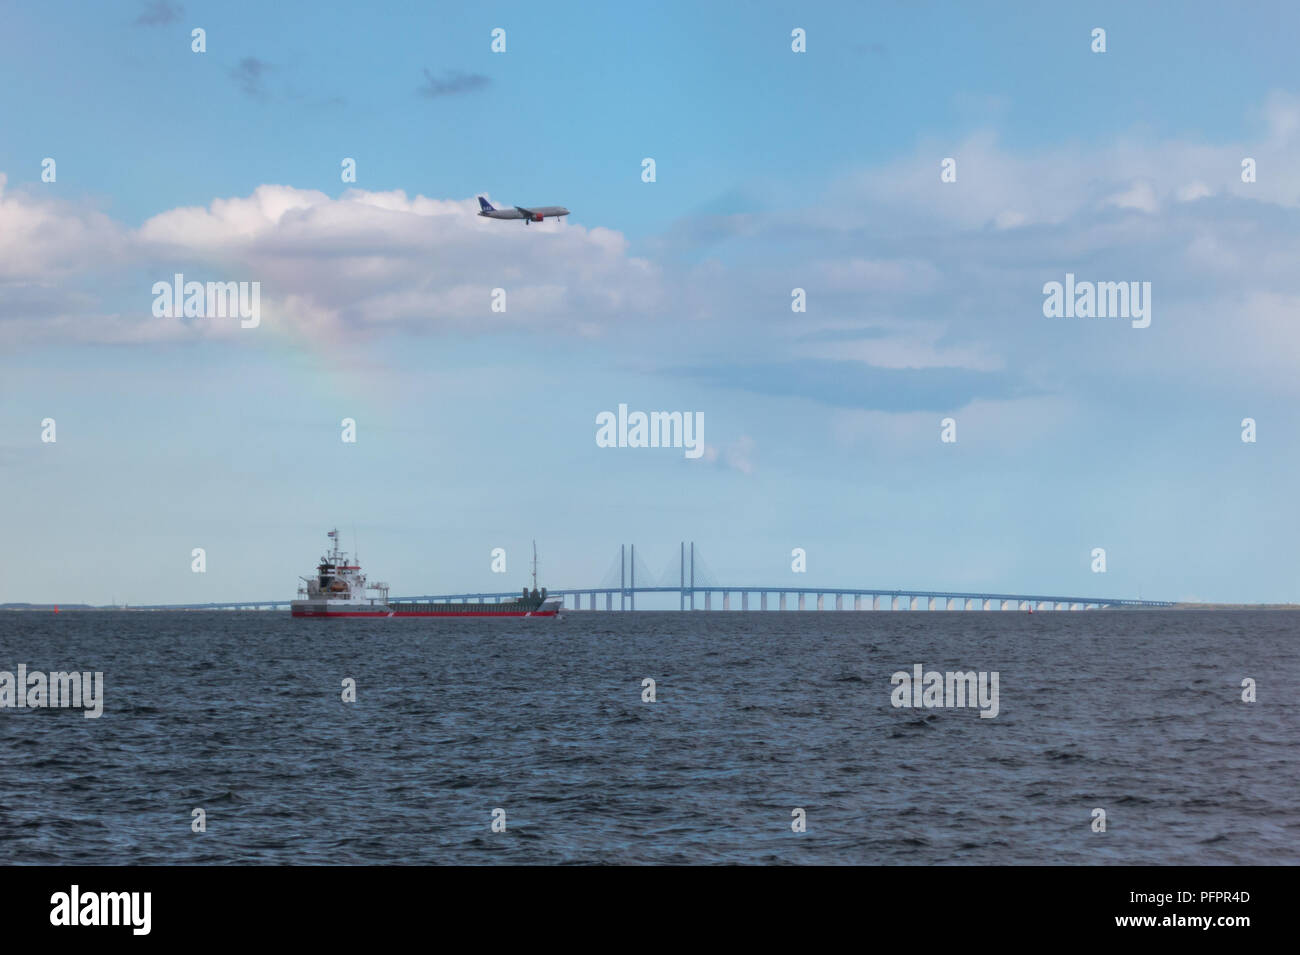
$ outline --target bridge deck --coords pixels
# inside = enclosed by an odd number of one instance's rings
[[[884,589],[872,588],[764,587],[708,586],[704,587],[643,586],[639,587],[607,587],[548,590],[548,595],[560,597],[602,595],[617,597],[656,593],[679,594],[689,600],[692,595],[723,594],[800,595],[905,598],[1033,603],[1075,604],[1102,607],[1172,607],[1175,602],[1132,599],[1070,596]],[[131,606],[132,610],[184,610],[274,608],[289,607],[291,600],[272,600]],[[519,590],[502,592],[442,594],[391,598],[389,603],[480,601],[484,603],[518,599]]]

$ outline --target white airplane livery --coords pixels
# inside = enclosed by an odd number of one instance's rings
[[[548,217],[558,218],[569,214],[569,209],[559,206],[541,206],[529,208],[515,206],[509,209],[497,209],[483,197],[479,195],[478,199],[481,209],[478,216],[499,219],[522,219],[527,225],[534,221],[541,222]]]

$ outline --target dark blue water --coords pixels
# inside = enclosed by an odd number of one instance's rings
[[[0,710],[0,832],[8,861],[21,863],[1050,863],[1300,863],[1299,614],[1286,612],[572,613],[559,620],[297,620],[275,613],[0,613],[0,670],[103,670],[106,700],[101,719],[85,719],[80,710]],[[890,704],[890,675],[919,663],[938,670],[999,671],[999,715],[981,720],[976,709],[897,709]],[[1258,703],[1240,701],[1244,677],[1258,681]],[[356,679],[357,702],[341,702],[343,678]],[[657,703],[641,702],[645,677],[657,680]],[[790,831],[795,807],[807,812],[807,832]],[[207,832],[190,831],[195,807],[206,810]],[[507,831],[491,832],[492,810],[505,809]],[[1107,812],[1107,832],[1091,831],[1093,809]]]

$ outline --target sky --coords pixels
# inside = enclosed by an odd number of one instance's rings
[[[372,575],[403,595],[515,589],[527,581],[530,541],[539,542],[542,582],[558,589],[608,584],[622,544],[634,544],[649,576],[675,582],[680,541],[694,541],[714,583],[739,587],[871,587],[1237,602],[1300,601],[1297,506],[1300,267],[1300,83],[1293,65],[1300,10],[1290,4],[779,3],[688,5],[151,2],[6,4],[0,52],[0,602],[164,603],[289,599],[337,527]],[[619,408],[703,415],[703,450],[598,446],[596,417]],[[1045,285],[1068,278],[1149,288],[1150,319],[1047,316]],[[184,281],[258,283],[258,320],[157,314],[155,286]],[[477,218],[479,194],[499,205],[565,205],[572,215],[537,225]],[[507,573],[492,572],[493,549],[506,549]]]

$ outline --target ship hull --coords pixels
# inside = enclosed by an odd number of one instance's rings
[[[339,618],[363,617],[368,618],[422,617],[555,617],[558,613],[557,609],[526,611],[491,611],[483,610],[447,611],[434,610],[426,611],[400,611],[394,610],[358,611],[311,610],[294,608],[291,613],[292,617]]]
[[[456,617],[556,617],[561,608],[559,599],[524,601],[496,604],[446,603],[400,603],[361,605],[342,601],[318,600],[294,601],[291,605],[292,617],[337,618]]]

